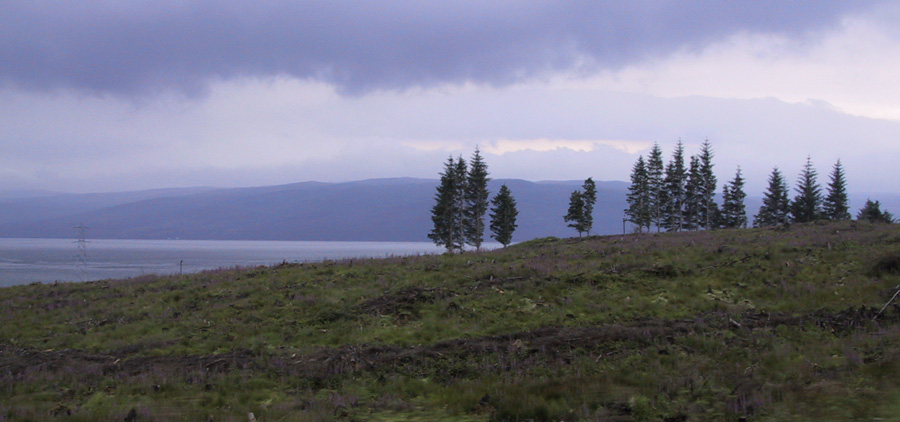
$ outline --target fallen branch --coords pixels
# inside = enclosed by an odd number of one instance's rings
[[[900,296],[900,286],[899,284],[896,288],[897,290],[890,300],[886,303],[872,319],[873,322],[895,299],[899,294]]]
[[[750,255],[745,255],[745,257],[738,259],[734,259],[726,262],[714,264],[706,267],[699,268],[700,271],[711,269],[715,269],[721,267],[734,265],[738,263],[742,263],[748,260],[753,257]]]

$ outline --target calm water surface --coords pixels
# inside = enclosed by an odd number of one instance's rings
[[[327,242],[305,241],[205,241],[183,240],[90,240],[84,245],[84,252],[80,252],[78,242],[71,239],[0,239],[0,287],[37,282],[70,281],[86,281],[113,278],[126,278],[149,274],[174,274],[240,266],[272,265],[282,262],[306,262],[346,258],[380,258],[389,256],[439,253],[443,250],[428,242]]]

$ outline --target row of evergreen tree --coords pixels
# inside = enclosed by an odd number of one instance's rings
[[[739,166],[733,179],[723,186],[721,194],[722,204],[717,203],[717,181],[714,171],[712,146],[708,140],[702,143],[698,154],[690,157],[686,168],[683,143],[679,140],[669,163],[663,163],[663,153],[658,144],[654,145],[646,161],[641,155],[633,166],[627,200],[626,219],[632,222],[638,231],[650,230],[655,226],[657,230],[674,231],[725,228],[744,228],[749,224],[745,203],[744,179]],[[773,169],[760,211],[754,216],[753,225],[759,227],[809,222],[819,220],[850,220],[850,216],[845,174],[840,159],[834,164],[825,196],[817,180],[817,173],[809,157],[799,177],[794,198],[789,199],[789,188],[777,167]],[[893,217],[889,213],[880,211],[878,202],[868,201],[857,218],[891,222]]]
[[[488,199],[490,195],[487,184],[490,180],[487,166],[477,147],[468,165],[461,156],[454,160],[452,156],[446,162],[435,197],[436,202],[432,210],[433,230],[427,235],[435,244],[445,247],[449,251],[460,251],[467,245],[480,249],[484,239],[484,217],[488,209]],[[490,225],[491,237],[504,246],[511,244],[513,234],[517,226],[516,220],[518,214],[516,202],[509,188],[504,184],[491,201]]]
[[[824,197],[817,179],[818,175],[809,157],[799,177],[797,186],[795,187],[796,195],[792,201],[788,197],[789,188],[778,168],[774,168],[768,179],[768,184],[759,213],[754,217],[754,226],[759,227],[783,225],[795,222],[801,223],[822,220],[843,221],[851,219],[844,171],[839,159],[833,167]],[[857,215],[857,219],[875,222],[893,223],[893,216],[888,211],[882,211],[880,202],[868,199]]]
[[[662,148],[655,143],[646,161],[641,155],[633,166],[627,197],[626,220],[631,221],[639,232],[656,227],[657,231],[708,230],[720,228],[745,228],[749,222],[746,210],[743,174],[739,166],[733,179],[723,185],[721,194],[722,204],[718,205],[717,180],[714,171],[712,146],[707,139],[702,143],[698,154],[690,156],[686,166],[683,142],[679,140],[669,162],[664,164]],[[433,230],[427,235],[434,243],[451,251],[460,251],[468,245],[480,250],[484,237],[484,217],[490,204],[490,237],[505,246],[511,244],[518,213],[516,202],[505,183],[490,202],[487,185],[490,180],[487,166],[477,148],[468,164],[462,157],[448,159],[443,170],[432,210]],[[788,184],[776,166],[770,174],[762,205],[753,220],[753,226],[760,227],[825,220],[841,221],[851,219],[845,175],[840,159],[834,164],[825,196],[817,180],[817,174],[810,157],[799,175],[794,198],[790,200]],[[589,177],[579,190],[572,192],[565,221],[581,235],[590,234],[593,223],[593,209],[597,199],[596,183]],[[868,200],[856,217],[860,219],[893,223],[893,217],[889,212],[880,210],[880,202]]]
[[[668,163],[664,163],[662,149],[655,143],[647,160],[641,155],[633,166],[627,200],[626,218],[634,224],[638,231],[650,230],[654,225],[658,230],[677,231],[717,228],[721,226],[736,227],[746,226],[746,216],[743,187],[744,181],[739,167],[734,180],[725,185],[724,192],[725,202],[720,212],[716,199],[717,180],[713,170],[713,150],[708,140],[702,144],[699,154],[691,156],[686,167],[683,143],[679,139],[672,157]]]

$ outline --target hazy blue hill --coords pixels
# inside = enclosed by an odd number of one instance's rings
[[[335,183],[307,182],[263,187],[220,189],[203,188],[159,190],[103,194],[61,195],[0,200],[0,237],[33,237],[70,238],[76,235],[73,227],[83,223],[90,227],[88,237],[96,238],[148,239],[283,240],[388,241],[425,241],[432,226],[430,214],[438,181],[433,179],[395,178]],[[509,186],[517,200],[520,213],[516,241],[548,236],[566,237],[576,235],[563,221],[571,191],[580,188],[582,181],[549,181],[533,182],[514,179],[492,180],[488,188],[495,193],[504,182]],[[627,182],[599,182],[593,234],[621,234]],[[850,195],[854,215],[867,196],[880,200],[885,208],[897,214],[900,210],[899,195],[880,194],[876,195]],[[758,210],[760,198],[751,196],[746,202],[750,220]]]
[[[37,189],[20,189],[18,190],[4,190],[0,191],[0,201],[8,199],[16,199],[33,198],[50,196],[59,195],[59,192]]]
[[[336,183],[306,182],[286,185],[232,189],[207,189],[105,194],[67,195],[4,201],[3,215],[0,219],[0,237],[74,237],[73,226],[83,223],[90,226],[88,237],[150,239],[180,238],[187,239],[393,241],[427,241],[427,234],[431,228],[430,210],[433,205],[437,181],[432,179],[396,178]],[[580,187],[580,181],[537,183],[521,180],[495,180],[490,183],[490,190],[495,193],[503,182],[510,187],[518,201],[520,214],[516,240],[547,236],[567,236],[574,233],[562,221],[571,191]],[[595,233],[621,232],[621,212],[624,206],[624,184],[600,182]]]
[[[217,189],[204,187],[193,188],[173,188],[111,193],[98,193],[76,194],[45,192],[36,191],[26,195],[21,193],[11,192],[0,194],[0,224],[23,222],[23,223],[60,218],[154,198],[177,198],[215,191]]]

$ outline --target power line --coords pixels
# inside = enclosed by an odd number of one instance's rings
[[[73,228],[78,231],[78,237],[76,241],[78,252],[76,256],[77,261],[76,266],[76,270],[80,281],[88,281],[88,274],[87,263],[88,259],[87,244],[89,243],[86,239],[86,233],[89,228],[82,223]]]

